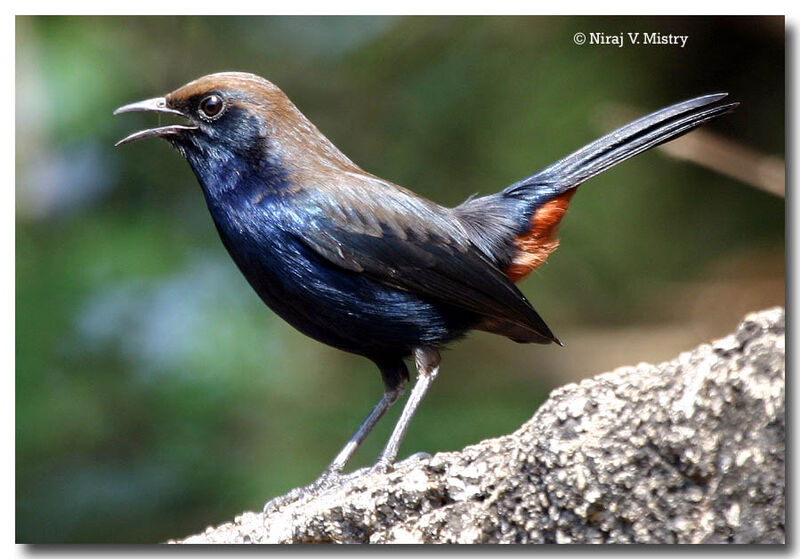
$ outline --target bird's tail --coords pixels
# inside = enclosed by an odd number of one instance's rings
[[[457,214],[475,234],[473,238],[495,257],[497,263],[513,281],[519,281],[544,261],[557,246],[556,229],[567,208],[575,188],[587,180],[620,163],[651,148],[676,138],[707,122],[730,112],[737,107],[738,103],[714,104],[726,97],[726,92],[694,98],[659,110],[630,123],[600,138],[562,159],[490,196],[470,200],[455,209]]]
[[[573,188],[604,171],[651,148],[676,138],[707,122],[730,112],[737,107],[739,103],[732,103],[709,106],[726,97],[728,93],[717,93],[694,98],[659,110],[630,123],[598,139],[577,151],[503,190],[503,196],[539,199],[554,196]]]

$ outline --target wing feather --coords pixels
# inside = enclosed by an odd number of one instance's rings
[[[521,292],[469,239],[466,233],[450,210],[423,199],[411,198],[402,191],[394,191],[378,205],[371,202],[375,195],[366,198],[366,192],[337,191],[337,196],[315,196],[306,201],[305,224],[293,232],[307,246],[336,266],[368,276],[387,285],[473,312],[497,323],[512,323],[517,330],[529,331],[531,340],[545,343],[558,340]]]

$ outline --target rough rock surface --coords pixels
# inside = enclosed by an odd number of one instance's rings
[[[516,432],[453,452],[401,463],[390,475],[364,475],[317,498],[293,502],[269,513],[244,513],[233,521],[185,539],[184,543],[290,542],[455,543],[623,542],[654,543],[784,542],[785,419],[784,384],[785,375],[784,310],[778,308],[748,315],[735,333],[664,363],[623,368],[556,389],[533,417]]]

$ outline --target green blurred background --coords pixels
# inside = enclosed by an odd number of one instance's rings
[[[617,104],[638,115],[694,95],[724,90],[743,103],[739,111],[711,126],[711,131],[782,165],[784,153],[784,18],[298,17],[18,17],[16,23],[16,533],[18,542],[156,542],[197,532],[317,477],[382,393],[380,377],[369,361],[324,346],[293,331],[261,303],[224,252],[189,166],[165,142],[149,141],[114,150],[115,140],[155,122],[153,115],[110,116],[122,104],[163,94],[201,75],[224,70],[252,71],[278,84],[319,128],[362,167],[442,203],[455,205],[474,192],[489,193],[529,174],[609,130]],[[553,387],[621,365],[662,360],[731,330],[745,312],[784,303],[784,199],[662,152],[650,152],[599,177],[580,189],[561,228],[561,248],[520,286],[567,347],[519,345],[487,334],[475,334],[446,353],[442,372],[411,427],[400,454],[450,450],[513,430],[530,417]],[[576,46],[572,35],[580,31],[677,33],[690,36],[686,46]],[[374,461],[399,413],[398,405],[355,456],[354,468]]]

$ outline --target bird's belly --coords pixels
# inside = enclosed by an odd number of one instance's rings
[[[405,353],[421,345],[440,346],[461,336],[480,321],[478,317],[464,310],[423,298],[415,294],[388,286],[365,275],[340,268],[323,259],[290,235],[275,233],[268,239],[233,240],[221,231],[224,243],[250,284],[269,307],[298,330],[319,341],[346,351],[366,355],[384,352]]]

